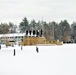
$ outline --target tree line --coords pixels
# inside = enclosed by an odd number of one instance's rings
[[[20,23],[19,26],[14,24],[14,23],[9,22],[9,24],[5,23],[1,23],[0,26],[0,34],[13,33],[17,33],[17,31],[18,33],[17,28],[19,28],[19,30],[21,33],[25,33],[26,30],[41,30],[42,28],[43,32],[43,36],[47,39],[45,40],[60,40],[64,42],[72,42],[70,41],[75,42],[76,42],[76,22],[74,22],[70,25],[67,20],[61,20],[60,23],[58,23],[54,21],[47,23],[48,22],[41,20],[43,21],[40,21],[36,22],[35,19],[33,19],[29,22],[27,18],[25,16]]]

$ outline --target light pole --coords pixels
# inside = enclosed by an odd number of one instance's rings
[[[42,23],[41,24],[43,33],[42,34],[42,38],[44,35],[44,29],[43,22],[44,24],[43,19],[43,15],[42,17]]]
[[[54,39],[54,23],[53,25],[53,41]]]
[[[19,32],[21,31],[17,31],[18,34],[17,39],[17,46],[19,43],[18,44],[19,41]]]

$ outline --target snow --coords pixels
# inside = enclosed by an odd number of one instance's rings
[[[23,46],[21,51],[21,47],[20,46],[10,47],[5,48],[7,47],[3,45],[2,44],[2,48],[0,50],[0,75],[76,75],[76,44],[64,44],[62,45],[43,46],[37,46],[39,50],[39,53],[36,52],[36,46],[24,46],[26,47]],[[14,49],[16,50],[16,54],[14,57],[13,53],[14,55]]]

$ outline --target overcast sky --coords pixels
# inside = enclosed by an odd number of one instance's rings
[[[26,16],[29,21],[33,19],[37,20],[35,21],[42,20],[42,16],[43,18],[43,20],[49,22],[49,21],[53,21],[60,22],[62,20],[67,19],[69,23],[73,23],[71,22],[76,21],[76,0],[0,0],[0,23],[2,22],[6,22],[8,23],[10,21],[14,23],[15,24],[19,24],[25,16]]]

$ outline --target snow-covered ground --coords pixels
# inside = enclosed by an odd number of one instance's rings
[[[65,45],[56,46],[58,45],[52,46],[54,45],[50,46],[38,46],[39,50],[39,53],[36,52],[36,46],[28,46],[22,47],[23,49],[22,51],[20,46],[10,47],[7,48],[4,46],[3,45],[1,50],[0,48],[0,75],[76,75],[76,44],[63,44]],[[14,56],[13,57],[14,49],[16,50],[16,55]]]

